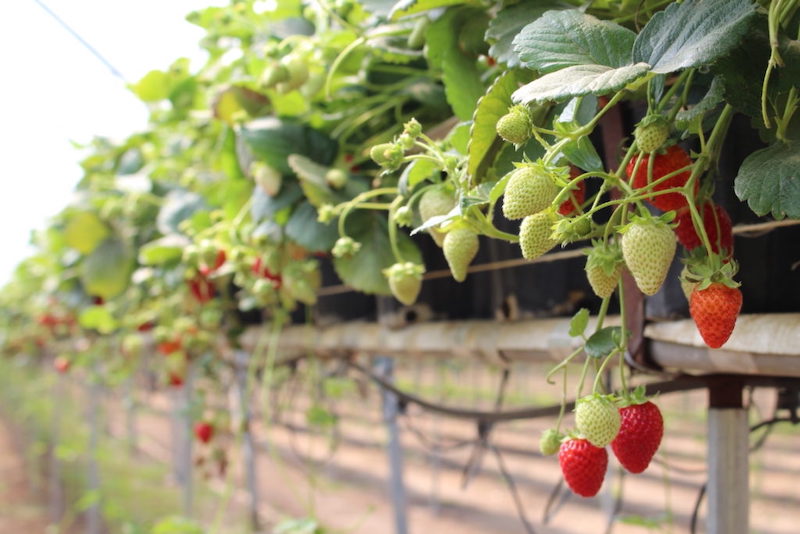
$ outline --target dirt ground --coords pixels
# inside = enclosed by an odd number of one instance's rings
[[[40,496],[33,490],[26,466],[26,462],[21,449],[21,442],[16,435],[16,430],[0,417],[0,534],[35,534],[44,533],[48,523],[47,512],[43,506]]]
[[[338,416],[338,424],[325,430],[309,428],[307,416],[311,403],[305,395],[294,396],[267,432],[258,418],[253,427],[258,446],[256,475],[259,495],[258,509],[266,533],[284,518],[313,516],[326,527],[325,534],[394,534],[394,510],[390,491],[386,427],[382,420],[380,396],[370,387],[365,397],[353,392],[326,406]],[[648,532],[687,533],[694,504],[705,477],[706,448],[703,392],[668,395],[658,401],[665,415],[666,435],[655,463],[642,475],[622,477],[613,458],[603,490],[597,498],[582,500],[565,491],[555,493],[548,518],[544,513],[561,477],[556,458],[540,456],[537,445],[539,433],[554,423],[550,418],[499,425],[490,434],[518,491],[522,509],[535,534],[636,534]],[[474,453],[475,423],[438,417],[411,408],[399,421],[403,455],[409,534],[527,534],[493,452],[484,452],[465,482],[464,468]],[[800,521],[800,430],[784,425],[771,434],[764,447],[751,455],[751,534],[797,534]],[[0,426],[0,534],[43,533],[46,516],[26,484],[23,459],[14,447],[11,430]],[[140,393],[137,400],[145,407],[136,412],[136,437],[142,458],[167,463],[174,457],[170,416],[174,395]],[[231,439],[228,447],[234,489],[227,507],[231,525],[247,515],[248,502],[239,449]],[[121,439],[127,437],[128,428],[121,399],[110,396],[105,403],[108,432]],[[444,399],[450,404],[468,407],[490,408],[492,396]],[[205,481],[196,481],[212,494],[222,495],[227,487],[220,477]],[[757,399],[763,413],[768,413],[774,398],[766,389]],[[611,530],[607,530],[616,495],[624,497]],[[194,456],[208,456],[211,447],[194,445]],[[481,377],[469,377],[470,390],[486,385]],[[700,507],[699,533],[704,532],[705,506]],[[202,519],[208,511],[199,506],[195,514]],[[521,397],[520,405],[531,401]]]

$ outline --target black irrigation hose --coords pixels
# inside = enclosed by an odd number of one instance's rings
[[[461,409],[434,403],[398,389],[397,387],[358,363],[348,360],[347,365],[368,378],[381,387],[397,395],[400,405],[415,404],[426,410],[455,418],[470,419],[487,424],[552,416],[557,416],[561,409],[561,405],[555,405],[543,407],[532,407],[502,411],[497,409],[492,411]],[[704,378],[685,375],[672,380],[651,383],[646,385],[646,394],[650,396],[659,393],[663,394],[705,388],[707,383]],[[570,410],[574,408],[574,401],[567,404],[566,409]]]

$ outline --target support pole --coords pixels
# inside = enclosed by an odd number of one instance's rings
[[[742,404],[742,382],[731,379],[724,383],[712,384],[709,391],[708,436],[708,471],[709,475],[707,492],[708,504],[707,529],[708,534],[747,534],[749,530],[749,449],[747,413]]]
[[[100,401],[101,393],[97,365],[95,362],[93,374],[90,378],[87,417],[89,425],[89,439],[87,453],[87,490],[98,496],[86,510],[86,534],[100,534],[102,526],[99,497],[100,487],[100,477],[97,459],[100,429]]]
[[[407,499],[403,476],[403,457],[397,420],[399,409],[398,397],[390,391],[382,390],[383,418],[387,428],[388,438],[388,447],[390,474],[390,489],[394,510],[395,534],[407,534],[408,530],[407,515]],[[393,380],[394,362],[392,358],[384,357],[378,357],[376,364],[378,372],[388,381]]]
[[[259,491],[256,460],[256,447],[252,431],[252,411],[250,406],[247,381],[248,377],[249,354],[242,350],[238,350],[234,353],[237,394],[241,418],[243,465],[249,499],[249,512],[251,529],[256,533],[260,527],[260,519],[258,510],[259,502]]]
[[[187,370],[183,385],[171,391],[172,410],[171,417],[172,435],[173,469],[174,478],[182,490],[182,505],[184,517],[191,518],[193,514],[193,449],[191,406],[191,396],[193,384],[193,370],[191,364]]]
[[[49,487],[50,517],[51,524],[55,525],[59,524],[62,519],[64,512],[64,497],[62,483],[61,466],[57,451],[59,445],[61,430],[62,406],[66,401],[65,396],[64,385],[65,377],[58,374],[56,380],[53,399],[51,437],[49,455]]]

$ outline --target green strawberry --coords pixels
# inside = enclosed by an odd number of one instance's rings
[[[548,210],[528,216],[524,218],[520,227],[519,238],[519,242],[523,257],[530,260],[540,256],[558,244],[557,241],[551,238],[552,228],[554,217],[552,213]]]
[[[554,429],[547,429],[542,433],[539,444],[540,450],[541,453],[546,456],[553,455],[559,452],[561,441],[564,436]]]
[[[675,234],[667,223],[662,218],[642,217],[634,217],[631,223],[622,230],[623,234],[621,241],[623,255],[625,262],[634,278],[639,289],[646,295],[654,295],[660,288],[666,276],[675,253],[677,244]]]
[[[391,290],[396,299],[402,303],[409,306],[415,302],[421,288],[424,266],[410,262],[396,263],[382,272],[387,278]]]
[[[592,249],[589,249],[587,261],[585,269],[587,274],[587,278],[595,294],[601,298],[605,298],[611,295],[617,286],[621,273],[623,265],[622,254],[619,245],[615,242],[611,243],[604,241],[594,242]]]
[[[477,253],[479,246],[479,242],[477,234],[471,230],[466,228],[456,228],[445,235],[443,244],[444,254],[454,279],[459,282],[465,281],[467,274],[467,269]]]
[[[423,222],[427,221],[433,217],[448,214],[455,206],[455,199],[452,194],[444,188],[433,188],[426,191],[419,200],[419,210],[420,216]],[[429,233],[440,248],[443,244],[445,233],[435,228],[430,228]]]
[[[668,138],[670,129],[669,124],[664,117],[657,115],[651,115],[643,119],[637,126],[634,132],[634,137],[640,152],[649,153],[656,151],[665,143]]]
[[[575,422],[577,428],[591,444],[597,447],[605,447],[613,441],[619,431],[621,420],[619,412],[609,396],[594,394],[582,398],[577,401],[575,411]]]
[[[501,117],[496,124],[496,132],[506,141],[516,145],[520,145],[527,141],[532,135],[531,131],[532,127],[530,115],[528,107],[524,105],[515,105],[508,110],[508,113]]]
[[[503,207],[504,216],[509,219],[519,219],[540,212],[549,206],[561,190],[554,181],[548,169],[538,164],[526,164],[514,170],[505,188]]]

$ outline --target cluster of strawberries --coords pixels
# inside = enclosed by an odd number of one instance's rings
[[[650,190],[654,195],[647,199],[648,203],[665,212],[675,212],[674,235],[690,254],[681,279],[684,291],[690,304],[690,312],[704,341],[710,348],[719,348],[726,342],[732,333],[742,305],[742,295],[737,283],[731,279],[736,272],[736,265],[733,259],[733,243],[732,222],[726,210],[709,199],[701,201],[695,206],[689,207],[686,196],[678,192],[662,192],[684,187],[690,181],[692,161],[687,152],[677,145],[671,145],[661,153],[643,154],[630,160],[626,170],[633,188],[640,191],[651,183]],[[664,253],[670,245],[656,244],[655,231],[651,230],[646,240],[654,247],[651,253],[660,253],[667,268],[673,254]],[[701,224],[710,247],[710,254],[697,230]],[[660,243],[669,243],[662,225],[659,238]],[[625,249],[625,237],[623,237],[623,253]],[[698,189],[695,185],[695,196]]]
[[[580,399],[576,404],[575,422],[579,434],[575,437],[564,437],[554,430],[544,432],[540,445],[542,454],[554,454],[558,452],[559,463],[566,483],[575,493],[584,497],[591,497],[597,494],[603,483],[609,460],[606,447],[610,445],[613,452],[619,462],[629,473],[639,474],[648,467],[662,440],[664,427],[661,412],[657,406],[645,398],[643,390],[638,389],[624,399],[615,399],[611,396],[595,394]]]

